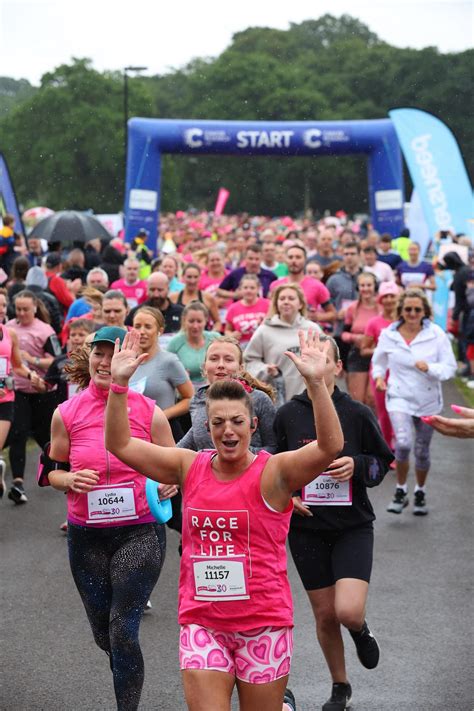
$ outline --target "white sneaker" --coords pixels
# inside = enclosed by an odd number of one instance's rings
[[[404,508],[408,506],[408,495],[401,487],[397,487],[393,499],[387,507],[387,511],[397,514],[401,514]]]

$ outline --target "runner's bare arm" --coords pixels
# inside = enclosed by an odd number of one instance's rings
[[[150,478],[165,484],[182,484],[186,472],[197,453],[168,446],[161,446],[138,439],[131,436],[127,411],[127,393],[114,393],[111,388],[107,402],[105,426],[105,442],[108,450],[132,468]],[[117,341],[111,367],[113,383],[122,386],[127,386],[129,379],[139,366],[146,358],[146,354],[139,355],[139,350],[138,346],[139,338],[137,333],[132,331],[126,335],[121,350]],[[163,425],[166,420],[164,413],[160,412],[154,417],[163,418]]]
[[[163,447],[175,447],[175,442],[172,433],[168,418],[163,410],[156,406],[154,410],[151,427],[151,440],[153,443]]]
[[[93,469],[84,469],[76,471],[68,471],[65,469],[56,469],[49,472],[48,477],[50,483],[53,488],[65,492],[72,490],[77,493],[88,493],[99,480],[98,472]],[[51,443],[49,456],[53,461],[63,463],[68,462],[70,450],[70,439],[62,418],[58,409],[56,409],[53,415],[51,427]]]

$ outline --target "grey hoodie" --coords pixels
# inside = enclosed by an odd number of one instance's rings
[[[275,408],[270,398],[264,392],[254,389],[250,395],[253,403],[255,415],[258,419],[258,425],[251,439],[251,451],[255,453],[263,449],[271,453],[276,452],[276,439],[273,429],[273,423],[276,413]],[[199,388],[190,403],[190,412],[192,427],[182,439],[177,443],[177,447],[198,451],[204,449],[215,449],[206,425],[207,417],[205,405],[206,401],[206,392],[210,385],[204,385]]]
[[[274,315],[259,326],[253,335],[244,353],[244,359],[247,369],[254,377],[273,384],[273,379],[268,375],[267,364],[275,364],[279,369],[283,378],[285,389],[285,400],[290,400],[293,396],[302,392],[306,387],[303,379],[290,359],[284,355],[285,351],[299,352],[299,341],[298,330],[321,330],[317,324],[299,315],[291,325],[282,320],[278,315]]]

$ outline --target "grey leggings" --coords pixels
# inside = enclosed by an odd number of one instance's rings
[[[432,436],[434,431],[432,427],[424,422],[419,418],[403,412],[390,412],[389,415],[395,438],[395,457],[397,461],[402,462],[408,461],[411,448],[414,443],[415,466],[417,470],[428,471],[430,467],[430,454],[429,449]]]

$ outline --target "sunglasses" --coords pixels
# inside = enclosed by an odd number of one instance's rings
[[[415,312],[415,313],[419,313],[423,312],[423,308],[419,307],[404,307],[403,310],[404,311],[408,313]]]

